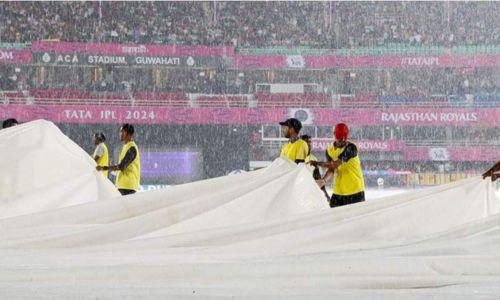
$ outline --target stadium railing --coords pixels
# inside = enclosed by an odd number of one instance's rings
[[[500,108],[500,93],[481,93],[462,95],[447,95],[443,94],[410,96],[382,96],[375,93],[342,94],[314,93],[266,93],[244,94],[190,94],[175,92],[171,93],[149,92],[124,93],[94,92],[83,90],[62,89],[58,90],[33,90],[25,91],[0,91],[0,104],[71,105],[101,105],[171,107],[215,107],[219,108],[230,107],[292,107],[315,108],[445,108]]]

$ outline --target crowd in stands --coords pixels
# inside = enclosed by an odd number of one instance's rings
[[[150,43],[192,45],[234,45],[238,47],[262,47],[283,46],[292,47],[347,48],[373,47],[393,44],[445,46],[462,45],[498,45],[500,41],[500,2],[494,2],[298,2],[253,2],[249,1],[231,2],[214,1],[208,2],[30,2],[0,2],[0,42],[28,42],[45,39],[78,42]],[[316,97],[321,106],[330,106],[330,97],[326,100],[324,95],[339,94],[353,95],[339,98],[338,106],[343,107],[379,105],[459,106],[474,105],[485,107],[499,106],[499,68],[455,69],[451,68],[335,70],[263,70],[215,69],[162,69],[157,75],[152,68],[105,68],[99,78],[94,78],[94,68],[61,66],[47,68],[43,81],[33,66],[20,68],[1,64],[0,69],[0,90],[11,90],[83,88],[93,92],[127,93],[144,92],[219,94],[257,94],[270,92],[256,88],[258,83],[310,83],[318,85],[313,92],[321,94]],[[301,99],[292,101],[293,105],[300,104]],[[264,102],[270,97],[263,95]]]
[[[239,47],[299,46],[323,48],[351,48],[387,45],[397,43],[417,45],[498,45],[500,38],[500,3],[495,1],[467,2],[438,1],[432,2],[367,2],[345,2],[329,1],[307,2],[294,1],[280,2],[253,2],[248,1],[228,2],[219,1],[201,2],[142,2],[102,1],[70,2],[8,1],[0,3],[0,12],[2,19],[0,26],[0,41],[5,42],[28,42],[45,39],[57,39],[63,41],[176,44],[191,45],[233,45]]]
[[[348,103],[355,101],[364,103],[379,102],[389,105],[396,99],[395,105],[405,102],[432,101],[448,100],[447,96],[455,95],[464,101],[467,94],[473,95],[479,102],[488,102],[492,96],[498,98],[500,71],[496,68],[478,68],[472,71],[454,70],[443,68],[433,68],[406,70],[400,69],[372,70],[368,69],[350,70],[257,70],[219,69],[170,69],[154,70],[150,68],[104,68],[100,77],[92,80],[94,69],[87,67],[67,66],[47,67],[43,82],[37,76],[35,67],[25,66],[15,67],[0,64],[0,89],[7,90],[38,88],[52,89],[85,87],[92,91],[110,92],[145,91],[217,94],[250,94],[258,92],[269,92],[269,90],[259,89],[256,85],[265,83],[270,84],[283,83],[312,84],[310,92],[347,95],[356,95],[356,98],[350,97],[340,100]]]
[[[387,171],[391,170],[398,171],[409,171],[415,173],[434,173],[469,172],[478,173],[483,170],[487,170],[490,164],[487,162],[459,162],[461,163],[453,162],[442,162],[424,161],[420,162],[414,161],[394,161],[390,160],[384,161],[374,161],[366,160],[362,163],[365,170],[374,170]]]
[[[500,74],[495,68],[480,68],[470,71],[466,71],[458,69],[440,68],[409,69],[361,70],[339,72],[339,76],[343,79],[340,93],[346,94],[355,94],[371,92],[377,92],[383,95],[416,97],[442,94],[447,95],[457,95],[472,94],[480,92],[492,93],[498,91],[499,85],[498,78]]]
[[[72,71],[64,72],[60,66],[48,71],[42,82],[35,71],[24,67],[18,72],[13,69],[7,72],[0,72],[0,91],[25,91],[35,89],[57,90],[62,89],[83,89],[89,92],[100,93],[118,93],[133,94],[139,92],[153,92],[220,95],[250,94],[259,106],[306,107],[339,107],[343,108],[364,107],[500,107],[500,97],[498,75],[478,69],[477,73],[470,74],[446,75],[446,71],[435,69],[415,71],[416,75],[395,69],[385,72],[382,79],[376,71],[358,70],[355,79],[350,83],[351,88],[346,88],[346,82],[331,80],[335,77],[325,78],[325,71],[311,72],[307,71],[303,74],[310,74],[311,92],[304,89],[304,93],[271,92],[268,84],[277,83],[308,83],[301,80],[268,80],[268,73],[274,73],[274,77],[280,77],[280,71],[253,71],[219,72],[212,70],[187,70],[179,69],[163,71],[156,77],[151,69],[120,69],[116,71],[107,71],[97,80],[88,79],[92,76],[74,70],[79,68],[73,67]],[[448,76],[449,81],[437,79],[442,74]],[[298,79],[304,75],[298,70]],[[393,84],[397,85],[396,89],[388,86]],[[83,68],[88,72],[92,71],[88,68]],[[434,82],[428,78],[437,78]],[[371,81],[368,77],[376,77]],[[386,78],[392,78],[395,83]],[[365,83],[372,82],[371,86]]]
[[[426,174],[431,174],[435,175],[442,174],[455,174],[450,178],[461,179],[458,175],[463,176],[472,176],[481,174],[490,167],[491,163],[487,162],[439,162],[427,161],[423,162],[411,161],[391,161],[387,160],[381,161],[365,161],[362,162],[363,169],[366,172],[364,177],[366,185],[370,187],[377,187],[379,178],[384,178],[384,188],[402,188],[415,187],[427,185],[433,185],[432,181],[426,183],[424,178]],[[383,175],[383,172],[390,172],[393,171],[406,171],[414,175],[409,175],[404,174],[398,175]],[[423,182],[416,176],[414,174],[422,175]],[[438,182],[442,184],[444,182]]]
[[[201,2],[185,1],[60,1],[0,1],[0,43],[27,43],[43,40],[76,42],[131,43],[141,44],[234,46],[238,52],[250,48],[282,47],[289,49],[311,48],[326,49],[353,49],[408,46],[419,47],[498,46],[500,42],[500,1],[434,1],[430,2],[412,1],[205,1]],[[65,66],[45,67],[44,76],[33,67],[0,63],[0,103],[45,103],[62,104],[61,100],[82,105],[101,103],[114,105],[205,107],[245,107],[252,102],[245,95],[227,96],[223,94],[248,94],[258,106],[279,104],[285,106],[344,107],[360,107],[367,104],[390,106],[429,101],[436,106],[444,101],[444,106],[468,102],[479,107],[500,107],[500,73],[498,68],[457,69],[437,68],[338,70],[264,70],[204,69],[185,70],[178,68],[155,70],[148,68],[106,68],[97,77],[95,67]],[[352,126],[351,138],[355,140],[402,140],[408,143],[441,146],[443,142],[455,145],[499,146],[497,127],[456,127],[408,126],[402,127]],[[379,161],[367,159],[362,161],[364,170],[395,170],[416,172],[476,172],[487,169],[491,163],[470,162],[450,163],[399,161]],[[302,95],[272,94],[255,86],[260,83],[310,83],[319,85],[316,93],[306,93]],[[273,160],[278,150],[264,147],[260,132],[256,131],[249,136],[251,160]],[[314,131],[307,127],[302,132],[325,137],[332,137],[331,127],[318,128]],[[387,186],[405,186],[407,182],[404,176],[386,178]],[[265,136],[280,137],[280,127],[266,129]],[[378,176],[365,176],[367,184],[375,186]],[[187,94],[212,94],[192,97]],[[336,100],[331,95],[345,95]]]
[[[457,143],[473,145],[478,145],[487,144],[489,145],[500,146],[500,141],[495,137],[498,136],[498,128],[494,127],[457,127],[452,129],[452,140]]]
[[[443,143],[452,144],[455,146],[500,146],[500,142],[493,137],[497,134],[497,127],[491,127],[478,126],[470,127],[463,127],[459,126],[455,127],[435,126],[388,126],[384,127],[362,126],[353,126],[351,132],[351,137],[355,140],[402,140],[409,145],[428,145],[443,146]]]

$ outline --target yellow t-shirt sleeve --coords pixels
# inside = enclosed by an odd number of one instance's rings
[[[306,142],[301,142],[300,145],[297,150],[295,159],[300,160],[305,160],[307,156],[308,152],[308,146]]]
[[[280,154],[281,157],[286,157],[286,152],[287,146],[285,143],[282,148]]]

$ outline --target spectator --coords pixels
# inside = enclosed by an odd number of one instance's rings
[[[177,44],[182,45],[235,45],[239,47],[302,46],[322,48],[349,48],[381,46],[396,43],[415,45],[438,45],[447,46],[468,44],[496,45],[500,39],[498,14],[499,4],[495,2],[324,2],[214,2],[178,2],[0,2],[0,12],[5,21],[0,24],[0,35],[2,42],[26,42],[45,39],[58,39],[62,41]]]

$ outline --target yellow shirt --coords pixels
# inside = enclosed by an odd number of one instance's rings
[[[305,163],[307,163],[311,161],[317,162],[318,160],[316,156],[312,154],[311,154],[307,156],[305,160]],[[309,167],[312,173],[315,169],[315,167],[311,165]]]
[[[139,149],[134,141],[131,141],[124,145],[121,151],[119,158],[120,163],[130,148],[135,147],[136,152],[137,154],[133,161],[122,171],[118,171],[118,174],[116,180],[116,184],[115,184],[118,189],[126,189],[133,190],[137,191],[139,187],[140,181],[140,162]]]
[[[301,139],[298,139],[290,141],[283,145],[280,155],[282,157],[286,157],[291,160],[295,162],[295,160],[305,160],[309,151],[307,143],[303,140]]]
[[[93,155],[94,159],[98,154],[98,150],[101,146],[102,151],[103,149],[102,153],[97,161],[96,160],[97,166],[108,166],[109,164],[109,158],[108,149],[105,143],[101,142],[95,149]],[[108,176],[108,171],[104,171],[104,170],[100,172],[106,177]]]
[[[360,162],[358,154],[353,157],[349,158],[347,162],[343,161],[343,162],[335,171],[333,186],[333,194],[344,196],[356,194],[361,192],[365,189],[363,176]],[[349,144],[355,147],[356,146],[348,141],[348,144],[341,148],[334,148],[334,146],[329,146],[327,149],[328,156],[334,161],[339,160],[341,155]]]

